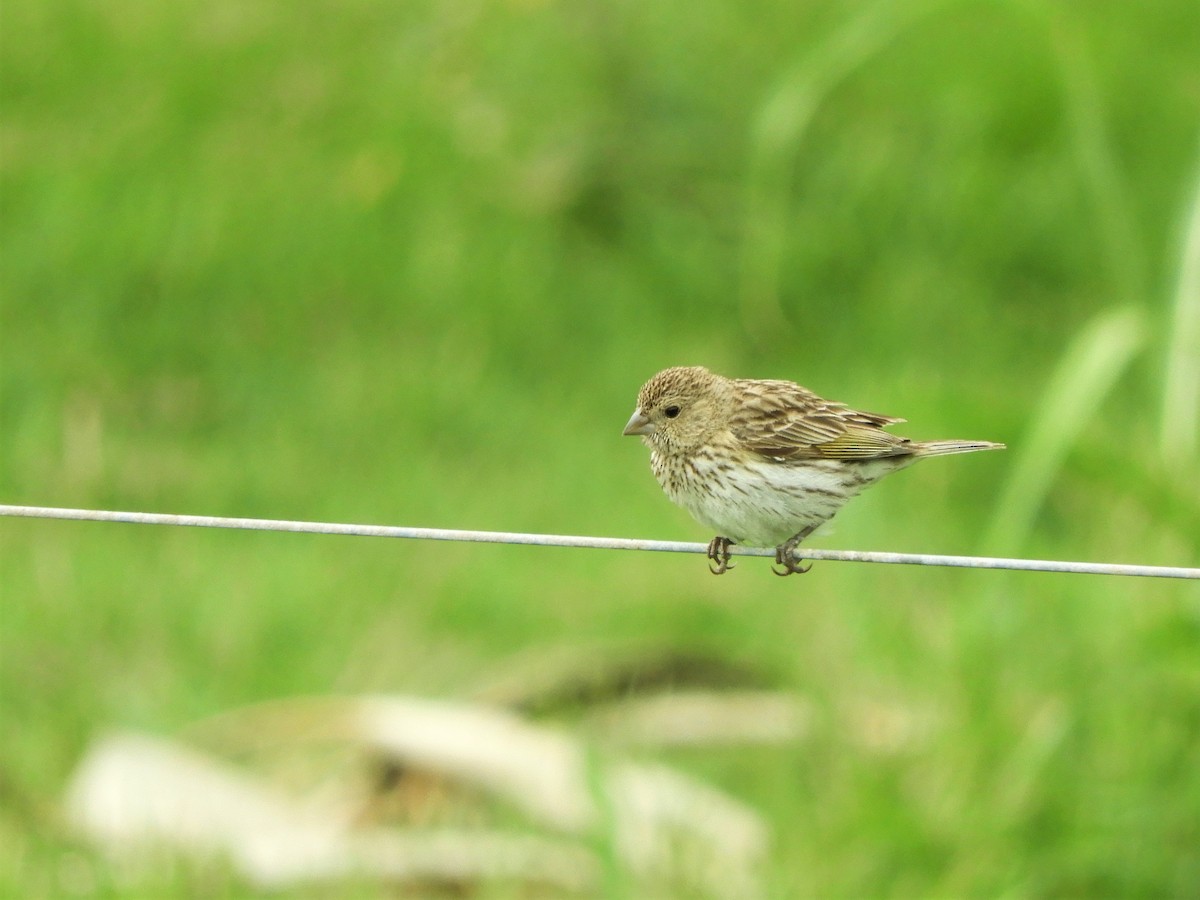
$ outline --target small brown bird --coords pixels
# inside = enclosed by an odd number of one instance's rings
[[[640,390],[635,411],[622,433],[641,436],[651,451],[652,471],[668,497],[717,534],[707,548],[712,573],[721,574],[731,568],[730,545],[776,546],[777,575],[809,571],[798,565],[794,553],[800,542],[833,516],[850,499],[881,478],[924,457],[1005,448],[1002,443],[953,440],[917,442],[885,432],[883,428],[906,420],[852,409],[844,404],[828,401],[788,380],[727,379],[702,367],[673,367],[657,373]]]

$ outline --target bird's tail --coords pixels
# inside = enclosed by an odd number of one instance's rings
[[[962,453],[986,450],[1005,449],[1006,445],[1002,443],[983,441],[946,440],[915,443],[916,456],[932,456]]]

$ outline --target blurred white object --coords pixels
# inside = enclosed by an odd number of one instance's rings
[[[67,793],[67,812],[77,828],[115,855],[132,862],[145,853],[171,851],[196,858],[225,856],[249,882],[274,889],[298,882],[368,875],[397,880],[439,879],[455,881],[515,877],[580,891],[595,879],[595,863],[584,850],[566,842],[491,832],[430,831],[417,833],[383,828],[355,829],[326,810],[300,803],[233,767],[167,740],[127,733],[108,736],[94,744],[73,777]]]
[[[532,725],[511,713],[480,706],[412,698],[370,697],[278,701],[228,713],[193,730],[197,735],[238,753],[346,744],[403,772],[429,773],[449,783],[513,806],[550,836],[517,835],[485,829],[405,829],[358,826],[363,799],[349,790],[319,803],[298,799],[244,770],[174,742],[137,735],[113,735],[98,742],[81,763],[67,792],[69,816],[87,836],[118,853],[141,853],[156,846],[194,857],[224,855],[251,882],[272,888],[300,881],[347,876],[465,881],[508,877],[576,891],[596,884],[600,868],[592,849],[608,845],[631,873],[685,884],[709,895],[743,898],[758,895],[758,873],[768,845],[766,827],[755,812],[722,792],[667,767],[603,758],[563,731]]]

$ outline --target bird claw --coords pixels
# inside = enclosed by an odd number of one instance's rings
[[[781,561],[777,559],[778,563],[784,567],[782,569],[772,566],[772,572],[778,576],[785,577],[792,574],[804,574],[811,570],[812,563],[803,566],[797,565],[794,559],[789,558]]]
[[[718,535],[711,540],[708,546],[707,557],[711,561],[709,567],[711,574],[720,575],[735,567],[731,562],[731,554],[729,548],[734,542],[727,538]],[[712,562],[718,563],[715,568]]]
[[[778,576],[785,577],[789,575],[807,573],[812,567],[812,563],[805,565],[799,565],[795,552],[802,540],[810,534],[813,529],[807,528],[776,548],[775,563],[783,569],[772,566],[772,571]]]

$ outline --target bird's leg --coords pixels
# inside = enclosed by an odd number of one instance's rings
[[[802,574],[808,572],[813,567],[811,563],[804,566],[798,565],[795,555],[795,551],[801,542],[814,531],[816,526],[809,526],[799,532],[776,548],[775,563],[783,569],[772,567],[772,571],[777,575],[784,576],[795,574]]]
[[[724,536],[715,536],[708,545],[707,556],[710,561],[717,563],[717,567],[710,566],[710,571],[717,576],[735,567],[731,563],[731,554],[729,548],[734,542]]]

